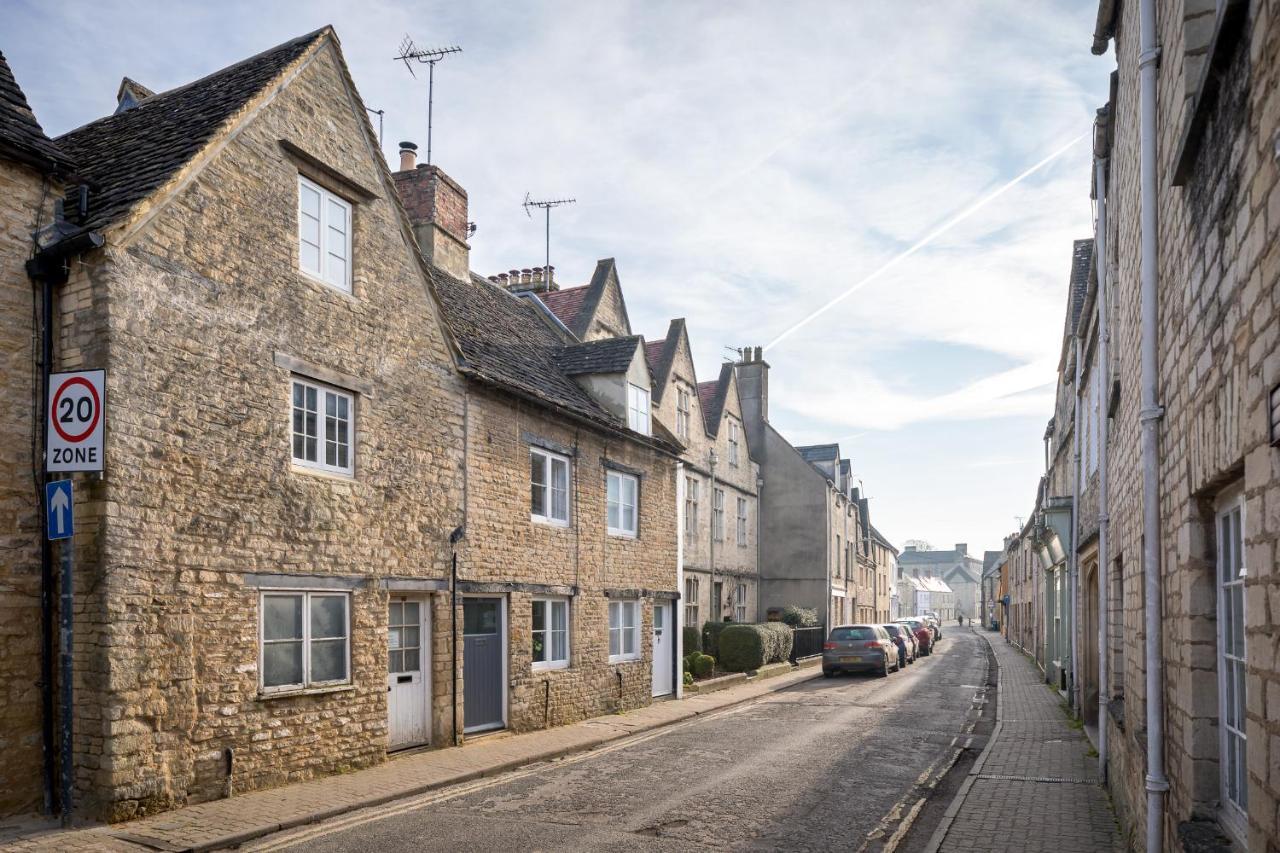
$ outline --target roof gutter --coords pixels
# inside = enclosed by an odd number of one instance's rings
[[[1118,0],[1100,0],[1096,20],[1091,51],[1095,55],[1101,55],[1106,52],[1109,41],[1114,33],[1114,23],[1118,8]]]

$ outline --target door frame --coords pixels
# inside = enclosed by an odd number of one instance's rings
[[[653,648],[654,634],[652,621],[655,617],[651,614],[650,650],[652,659],[651,668],[651,698],[676,697],[676,689],[677,677],[675,665],[677,649],[675,643],[676,636],[674,623],[676,601],[668,599],[653,599],[652,609],[655,614],[659,608],[665,609],[664,624],[669,650],[666,660],[661,663],[666,667],[670,680],[670,689],[662,693],[656,693],[654,681],[659,670],[659,660]]]
[[[433,644],[431,632],[433,624],[432,609],[434,598],[430,593],[407,591],[391,591],[388,597],[388,604],[398,599],[405,601],[415,601],[419,603],[420,657],[419,661],[422,668],[423,704],[425,713],[424,728],[425,736],[423,741],[394,746],[391,745],[391,706],[389,698],[387,703],[388,725],[387,748],[388,752],[414,748],[432,744],[432,728],[434,724],[432,701],[433,692],[432,679],[433,662],[432,655]],[[388,678],[390,674],[388,659]]]
[[[482,728],[467,728],[465,721],[465,687],[466,679],[465,654],[465,618],[461,622],[460,646],[463,664],[462,693],[464,701],[462,735],[477,735],[493,731],[500,731],[509,728],[509,629],[508,618],[509,596],[501,593],[463,593],[459,596],[464,600],[464,612],[466,599],[490,599],[499,601],[499,628],[498,632],[501,642],[501,667],[500,680],[502,692],[502,720],[500,726],[486,726]]]

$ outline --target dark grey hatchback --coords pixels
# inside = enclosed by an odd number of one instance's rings
[[[883,627],[876,625],[847,625],[834,627],[824,645],[822,663],[824,677],[831,677],[837,672],[870,671],[885,676],[899,668],[897,647]]]

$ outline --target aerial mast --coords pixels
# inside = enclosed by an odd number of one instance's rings
[[[435,65],[449,55],[463,52],[462,48],[456,45],[426,50],[418,49],[412,40],[407,34],[400,44],[400,54],[394,58],[403,62],[416,79],[416,73],[413,69],[413,61],[429,65],[428,129],[426,161],[429,166],[432,161],[433,97]]]

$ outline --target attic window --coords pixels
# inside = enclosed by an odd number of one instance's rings
[[[302,272],[344,292],[351,293],[351,241],[352,207],[350,203],[304,177],[299,176],[298,205],[299,249],[299,265]]]
[[[628,390],[628,426],[634,431],[649,436],[651,431],[650,416],[650,393],[646,388],[629,383]]]

